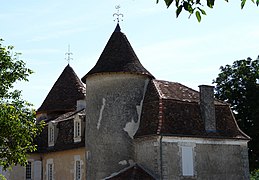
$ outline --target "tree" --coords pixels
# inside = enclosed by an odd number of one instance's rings
[[[201,21],[201,14],[204,15],[206,15],[206,13],[203,8],[206,5],[210,8],[213,8],[215,3],[215,0],[205,0],[206,4],[204,4],[205,3],[200,1],[202,0],[164,0],[164,1],[168,8],[174,2],[175,2],[176,10],[176,17],[178,17],[182,11],[183,9],[189,13],[190,15],[191,16],[194,12],[196,16],[196,17],[199,22]],[[246,0],[241,0],[241,8],[242,10],[246,2]],[[259,4],[259,0],[250,0],[258,6]],[[155,1],[158,3],[159,1],[160,0]],[[228,2],[228,0],[224,0],[227,2]]]
[[[2,45],[3,40],[1,38],[0,43],[0,109],[0,165],[5,169],[14,165],[18,164],[22,165],[26,165],[26,153],[36,150],[36,145],[33,144],[33,140],[42,128],[43,127],[43,123],[36,124],[35,119],[35,111],[31,109],[31,104],[30,104],[21,98],[21,91],[13,90],[13,86],[15,82],[22,81],[28,81],[27,77],[33,72],[27,68],[26,69],[24,61],[18,59],[19,53],[13,53],[13,46],[6,46],[8,47]]]
[[[236,119],[240,128],[248,135],[253,139],[248,143],[249,151],[250,169],[252,170],[259,167],[259,104],[259,57],[255,60],[250,59],[252,58],[247,58],[247,60],[238,60],[234,62],[232,66],[231,65],[221,66],[220,69],[221,72],[219,73],[217,78],[212,82],[216,84],[215,89],[216,95],[215,93],[216,98],[224,101],[230,104],[233,111]]]
[[[250,176],[250,180],[258,180],[259,178],[259,169],[252,171]]]

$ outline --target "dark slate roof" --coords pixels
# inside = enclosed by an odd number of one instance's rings
[[[103,179],[108,180],[153,180],[158,179],[151,174],[144,169],[144,168],[137,164],[134,165],[129,167],[128,167],[124,169],[117,174],[113,176],[105,178]]]
[[[225,138],[229,138],[248,139],[249,137],[244,134],[239,128],[228,104],[219,101],[215,101],[215,108],[216,124],[217,132],[206,132],[204,123],[201,116],[199,100],[199,92],[198,92],[179,83],[156,80],[152,80],[148,85],[143,104],[140,125],[135,137],[140,137],[150,135],[159,135],[182,136],[187,136]]]
[[[117,72],[130,73],[146,75],[152,78],[154,76],[143,67],[134,51],[129,42],[127,38],[120,30],[119,24],[117,24],[117,26],[114,31],[104,49],[95,66],[82,78],[82,82],[86,83],[86,78],[90,75],[91,75],[99,73],[108,73]]]
[[[58,151],[67,150],[77,148],[85,147],[85,138],[84,133],[85,135],[84,128],[84,123],[82,123],[83,129],[84,130],[80,133],[82,134],[80,142],[74,142],[74,119],[77,114],[80,114],[84,116],[84,109],[79,111],[74,111],[66,113],[53,120],[57,123],[57,133],[53,136],[57,136],[57,139],[55,141],[54,146],[48,146],[48,126],[46,125],[39,136],[36,137],[35,142],[37,145],[37,151],[34,153],[42,153]],[[85,121],[84,118],[86,117],[83,117],[83,122]]]
[[[85,95],[85,88],[84,86],[72,68],[68,65],[67,65],[55,83],[50,91],[42,104],[37,111],[37,113],[43,113],[58,112],[58,111],[62,112],[66,112],[76,110],[76,104],[77,100],[84,99]]]

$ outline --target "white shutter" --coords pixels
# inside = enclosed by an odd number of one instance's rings
[[[41,180],[42,174],[42,162],[40,161],[34,161],[34,170],[33,168],[34,176],[34,180]]]
[[[183,176],[194,176],[194,172],[193,157],[193,147],[189,147],[185,146],[187,147],[182,147],[182,172]]]

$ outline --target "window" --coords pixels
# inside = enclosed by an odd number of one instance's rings
[[[54,128],[52,126],[50,129],[50,142],[53,142],[54,140]]]
[[[76,129],[75,130],[75,137],[79,137],[81,135],[80,128],[80,122],[77,121],[75,124],[76,128],[75,126]]]
[[[81,180],[82,178],[82,163],[80,155],[75,155],[74,158],[74,180]]]
[[[54,146],[54,134],[55,130],[54,132],[54,127],[53,123],[50,122],[48,125],[48,146]]]
[[[26,180],[31,180],[32,178],[32,164],[29,160],[26,166],[26,173],[25,171],[26,175],[25,173],[26,177]]]
[[[48,164],[48,175],[47,179],[49,180],[53,180],[53,164]]]
[[[79,116],[80,115],[76,115],[75,119],[74,120],[74,142],[81,142],[81,120]]]
[[[182,175],[185,176],[194,176],[194,172],[193,155],[193,147],[187,146],[183,146],[181,147],[182,163]]]
[[[54,180],[53,173],[54,175],[54,166],[53,159],[48,159],[47,162],[46,166],[47,180]]]
[[[78,161],[75,161],[75,180],[81,180],[81,167],[80,160],[76,160]]]

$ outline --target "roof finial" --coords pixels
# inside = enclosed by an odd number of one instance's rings
[[[116,21],[116,19],[118,24],[120,21],[120,20],[123,21],[122,16],[123,18],[123,14],[119,12],[120,6],[121,5],[117,5],[116,4],[115,9],[117,9],[117,13],[115,13],[114,12],[113,17],[116,16],[117,16],[115,20],[113,21]],[[121,19],[120,17],[121,15]]]
[[[69,61],[74,59],[69,56],[73,55],[74,54],[70,52],[70,43],[68,46],[68,52],[64,54],[67,55],[67,58],[65,58],[68,62],[68,64],[71,62]]]

